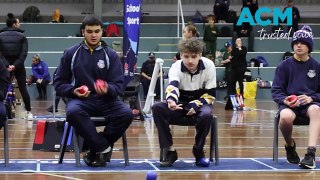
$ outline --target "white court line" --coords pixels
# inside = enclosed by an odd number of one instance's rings
[[[264,163],[255,159],[251,158],[251,160],[256,162],[260,164],[268,167],[274,170],[278,170],[278,169]]]
[[[213,167],[220,167],[218,166],[213,165],[209,166],[214,168],[212,169],[205,169],[207,168],[199,169],[198,168],[185,170],[171,169],[158,169],[154,164],[150,164],[151,161],[157,161],[157,159],[133,159],[140,162],[145,162],[146,166],[148,164],[152,166],[158,172],[190,172],[194,173],[205,172],[289,172],[293,171],[298,172],[296,171],[303,172],[310,172],[310,170],[300,169],[277,169],[273,167],[259,161],[257,159],[270,159],[272,158],[260,158],[254,159],[256,158],[219,158],[222,160],[249,160],[254,161],[265,166],[269,167],[271,169],[242,169],[238,170],[234,169],[216,169]],[[68,171],[54,170],[40,171],[40,168],[37,167],[37,171],[30,170],[10,171],[2,171],[3,173],[5,172],[9,172],[32,173],[45,174],[49,176],[63,177],[67,179],[80,180],[82,180],[81,179],[64,176],[56,175],[55,173],[68,173],[95,172],[105,172],[109,173],[114,172],[123,172],[121,173],[137,172],[148,171],[147,169],[133,170],[112,170],[107,168],[107,166],[105,170],[81,170],[76,168],[73,170]],[[36,164],[43,163],[43,161],[47,162],[50,160],[42,160],[38,159]],[[189,160],[195,160],[192,158],[183,158],[184,161]],[[311,171],[320,171],[320,169],[315,169]],[[46,174],[48,173],[53,173],[55,174]],[[23,159],[24,162],[27,159]],[[52,159],[55,160],[56,162],[56,159]],[[73,162],[74,164],[74,159]]]
[[[158,168],[151,162],[147,159],[144,160],[157,171],[161,170]]]
[[[36,171],[39,172],[41,172],[40,165],[41,167],[41,160],[38,159],[37,162],[37,167]]]

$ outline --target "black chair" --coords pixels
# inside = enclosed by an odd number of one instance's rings
[[[273,162],[274,160],[277,165],[278,163],[278,140],[279,120],[280,116],[278,111],[274,119],[274,129],[273,146]],[[309,125],[310,121],[310,119],[306,117],[297,116],[295,120],[294,119],[293,125],[297,125],[301,126],[305,125]]]
[[[134,79],[128,83],[127,87],[126,87],[122,97],[124,99],[129,99],[129,103],[130,101],[129,97],[133,99],[133,104],[139,111],[139,116],[141,121],[144,121],[145,119],[144,114],[141,107],[141,101],[140,92],[143,92],[143,88],[141,83],[140,80],[141,75],[137,73],[134,74]]]
[[[219,163],[219,156],[218,137],[218,128],[217,117],[213,115],[213,119],[211,124],[210,141],[210,155],[209,159],[212,163],[213,161],[213,153],[215,153],[215,165],[218,165]],[[183,119],[176,121],[174,122],[176,123],[170,123],[171,125],[188,126],[195,126],[196,122],[195,120],[188,118],[183,118]],[[160,150],[160,162],[162,162],[165,158],[167,151],[166,153],[162,147]]]
[[[63,160],[69,133],[71,128],[71,124],[67,123],[63,136],[60,148],[60,152],[58,164],[62,164]],[[78,168],[80,165],[80,154],[79,139],[79,135],[75,129],[73,127],[73,135],[74,151],[75,155],[76,165]],[[129,166],[129,160],[127,142],[126,133],[124,133],[122,137],[123,149],[124,156],[125,162],[125,166]],[[105,120],[103,117],[92,117],[91,119],[95,124],[97,127],[100,126],[105,126],[107,122]],[[110,156],[107,161],[110,162],[110,158],[112,153],[113,148],[111,151]]]

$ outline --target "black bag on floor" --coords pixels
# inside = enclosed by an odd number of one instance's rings
[[[33,150],[53,151],[56,152],[60,151],[60,148],[62,140],[65,127],[65,121],[52,121],[38,120],[37,125],[34,142],[33,146]],[[73,138],[72,130],[70,130],[70,132],[68,136],[67,146],[66,147],[66,151],[73,151],[73,147],[74,147],[72,138]],[[83,140],[81,137],[80,139],[79,145],[81,148],[83,144]]]

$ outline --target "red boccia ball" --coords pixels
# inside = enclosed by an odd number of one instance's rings
[[[102,89],[106,88],[106,82],[100,79],[96,80],[96,83],[95,83],[98,88]]]
[[[296,102],[298,99],[299,98],[295,95],[290,95],[288,99],[289,102]]]
[[[78,92],[81,94],[86,94],[84,93],[88,92],[89,89],[88,88],[86,85],[82,85],[80,88],[80,90]]]

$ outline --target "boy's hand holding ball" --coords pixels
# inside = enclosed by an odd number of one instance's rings
[[[94,85],[96,91],[98,95],[100,95],[107,94],[108,88],[108,83],[106,81],[100,79],[96,80],[96,81]]]
[[[287,105],[292,108],[298,107],[300,105],[299,101],[298,96],[294,95],[291,95],[289,96],[285,99],[289,102],[288,103]]]
[[[74,94],[79,97],[87,97],[90,93],[90,92],[87,86],[85,85],[83,85],[79,87],[74,90]]]

